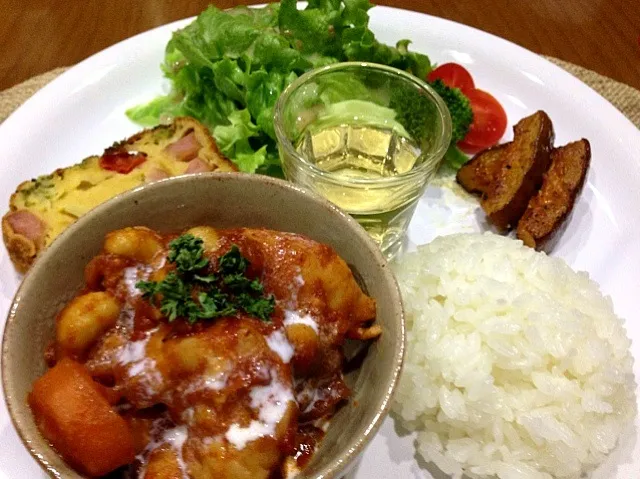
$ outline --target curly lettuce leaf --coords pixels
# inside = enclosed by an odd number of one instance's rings
[[[243,152],[238,152],[235,156],[235,162],[240,171],[247,173],[254,173],[265,164],[267,157],[267,146],[264,145],[256,151],[250,150]]]
[[[408,51],[408,41],[401,41],[394,48],[380,43],[369,29],[368,11],[373,5],[367,0],[310,0],[305,9],[299,11],[295,0],[284,0],[261,8],[238,7],[224,11],[212,6],[201,13],[193,23],[174,33],[166,48],[164,61],[161,67],[172,88],[170,93],[127,111],[129,118],[145,126],[151,126],[163,120],[182,115],[194,116],[210,128],[221,150],[243,171],[282,176],[275,140],[273,112],[276,101],[284,89],[300,75],[314,68],[342,61],[353,60],[377,62],[404,69],[422,77],[432,68],[426,56]],[[350,92],[349,88],[359,88],[364,96],[365,89],[356,82],[345,82],[327,86],[321,91],[319,101],[336,101]]]
[[[284,89],[298,77],[294,71],[286,74],[275,71],[269,72],[265,70],[258,70],[250,75],[248,81],[247,107],[259,128],[275,141],[276,137],[273,122],[274,108],[278,98]]]
[[[358,122],[364,125],[373,124],[386,127],[396,131],[400,136],[409,137],[409,135],[401,123],[397,122],[395,110],[382,106],[370,101],[356,100],[347,100],[328,105],[317,117],[313,125],[313,130],[320,130],[334,127],[348,123],[353,122],[354,118],[358,118]]]
[[[340,39],[343,26],[340,6],[341,2],[328,0],[311,2],[305,10],[297,10],[297,0],[282,0],[280,5],[279,24],[280,30],[289,43],[302,53],[319,55],[339,58],[342,54],[342,47]]]
[[[146,104],[135,106],[126,111],[127,116],[133,121],[145,127],[151,127],[157,125],[162,115],[179,116],[183,114],[180,105],[172,95],[158,97]]]
[[[238,153],[245,153],[251,149],[249,139],[258,135],[258,128],[252,121],[251,116],[248,109],[234,111],[229,117],[229,124],[216,126],[213,130],[213,134],[220,150],[227,156],[234,156]]]
[[[271,4],[263,8],[253,9],[245,7],[240,7],[229,10],[220,10],[215,7],[210,6],[198,16],[194,22],[181,30],[175,31],[167,46],[167,52],[174,50],[180,51],[188,62],[197,67],[209,66],[214,62],[226,57],[236,59],[244,55],[261,35],[277,31],[279,5]]]

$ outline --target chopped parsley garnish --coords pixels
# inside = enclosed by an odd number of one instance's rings
[[[190,234],[185,234],[170,242],[168,260],[176,266],[176,270],[171,272],[161,281],[140,281],[135,285],[153,305],[157,306],[170,322],[182,317],[192,324],[199,320],[231,315],[240,311],[267,322],[275,309],[275,299],[273,295],[265,296],[263,284],[257,279],[250,279],[245,275],[250,263],[241,253],[237,245],[232,245],[229,251],[218,259],[217,269],[213,270],[209,259],[204,256],[204,249],[202,240]]]
[[[190,234],[186,234],[175,239],[169,243],[170,250],[168,256],[168,260],[176,265],[176,268],[179,273],[190,273],[202,269],[208,265],[209,261],[204,256],[204,249],[202,239],[196,237]]]

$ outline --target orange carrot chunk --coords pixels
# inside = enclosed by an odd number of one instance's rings
[[[114,411],[105,397],[101,394],[97,385],[82,365],[66,357],[36,381],[28,398],[29,404],[34,414],[36,422],[42,434],[74,469],[91,476],[102,476],[134,460],[135,454],[133,436],[125,420]]]

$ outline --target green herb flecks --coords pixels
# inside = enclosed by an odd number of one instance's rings
[[[265,296],[263,284],[257,279],[247,278],[246,272],[250,264],[236,245],[232,245],[229,251],[219,258],[216,271],[212,271],[209,259],[205,257],[203,243],[201,239],[189,234],[185,234],[170,242],[168,260],[176,266],[176,270],[171,272],[161,281],[140,281],[135,285],[151,303],[160,309],[170,322],[182,317],[192,324],[200,320],[232,315],[239,311],[268,322],[275,307],[275,299],[273,295]]]
[[[179,273],[190,273],[202,269],[208,265],[209,261],[204,256],[204,249],[202,239],[196,237],[190,234],[185,234],[170,242],[169,246],[170,250],[168,256],[168,260],[176,265],[176,268]]]
[[[52,199],[55,193],[55,183],[54,174],[49,175],[44,175],[32,180],[28,185],[23,187],[19,190],[24,202],[27,207],[37,204],[43,200],[47,200]]]

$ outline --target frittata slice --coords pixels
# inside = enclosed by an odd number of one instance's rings
[[[162,125],[141,132],[106,149],[102,156],[91,156],[77,164],[20,184],[10,198],[9,211],[2,219],[3,238],[11,260],[18,271],[25,272],[41,252],[63,231],[81,216],[112,197],[143,184],[174,176],[211,171],[222,172],[238,171],[234,164],[221,154],[207,128],[195,119],[181,116],[168,125]]]

